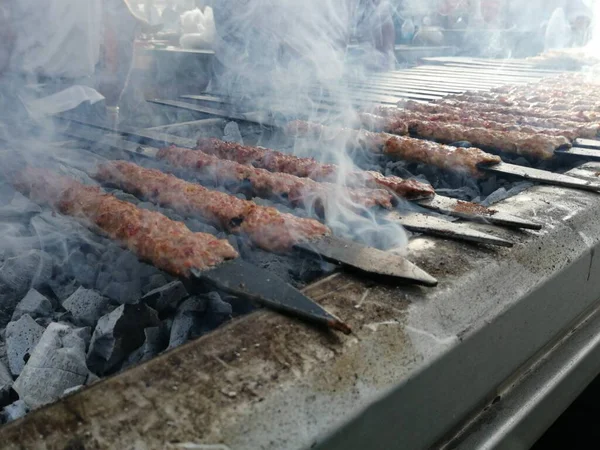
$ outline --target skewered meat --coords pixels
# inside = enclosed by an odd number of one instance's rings
[[[532,117],[524,115],[502,114],[493,112],[477,111],[468,110],[445,105],[420,103],[412,101],[407,101],[402,105],[406,110],[428,114],[447,114],[472,117],[504,123],[509,123],[547,128],[568,129],[578,133],[580,137],[595,137],[600,129],[600,123],[589,123],[575,122],[555,119]]]
[[[289,251],[295,243],[302,242],[329,234],[329,228],[315,220],[297,217],[293,215],[279,212],[276,208],[260,206],[253,202],[240,199],[224,193],[207,189],[197,184],[191,183],[154,169],[149,169],[124,161],[113,161],[99,166],[95,178],[115,185],[124,190],[151,200],[185,214],[200,215],[208,221],[230,232],[248,236],[255,245],[267,251]]]
[[[212,138],[198,139],[198,148],[205,153],[243,164],[248,164],[274,172],[286,173],[300,177],[307,177],[316,181],[334,181],[339,175],[339,167],[333,164],[320,163],[311,158],[302,158],[269,149],[247,146]],[[388,189],[398,196],[411,200],[432,197],[435,193],[431,186],[414,180],[407,180],[394,176],[385,176],[375,171],[350,171],[343,174],[345,182],[351,186],[365,186],[371,188],[384,188]]]
[[[550,136],[562,136],[571,141],[581,137],[592,137],[596,136],[597,128],[587,127],[581,127],[588,132],[579,132],[576,130],[563,130],[555,128],[546,128],[521,125],[514,122],[505,123],[496,121],[477,118],[464,114],[428,114],[387,107],[376,107],[373,114],[362,113],[358,114],[359,122],[365,127],[374,131],[382,131],[397,134],[395,131],[397,124],[401,122],[408,127],[408,121],[415,120],[430,121],[440,123],[455,123],[474,128],[484,128],[499,131],[513,131],[528,134],[542,134]]]
[[[493,148],[508,153],[543,159],[551,159],[554,155],[554,150],[571,147],[569,141],[564,137],[557,137],[542,135],[533,135],[511,131],[497,131],[484,128],[475,128],[467,127],[461,124],[447,123],[441,123],[430,121],[412,121],[409,127],[412,132],[420,137],[448,143],[460,141],[467,141],[478,147]]]
[[[302,178],[284,173],[273,173],[266,170],[218,158],[200,151],[174,147],[159,150],[157,157],[166,161],[175,166],[199,171],[214,178],[216,182],[246,182],[250,184],[255,194],[262,197],[276,197],[285,198],[293,204],[307,206],[314,202],[319,209],[323,208],[328,201],[335,201],[340,198],[336,191],[342,188],[330,183],[320,183],[307,178]],[[392,197],[389,192],[382,189],[346,189],[343,194],[356,205],[368,208],[378,206],[388,209],[392,207]]]
[[[404,122],[408,124],[411,133],[423,138],[449,143],[460,141],[468,141],[478,147],[497,149],[507,153],[530,156],[543,159],[553,158],[555,149],[570,147],[569,141],[563,136],[551,136],[540,134],[527,134],[515,131],[500,131],[483,128],[474,128],[458,123],[446,123],[417,119],[411,119]],[[398,120],[394,118],[387,118],[390,125],[388,132],[393,129]]]
[[[493,112],[505,114],[526,115],[535,117],[570,120],[576,122],[591,122],[600,120],[600,113],[592,111],[587,111],[571,112],[551,111],[546,109],[536,108],[510,107],[506,106],[454,101],[441,99],[434,104],[448,106],[473,111]]]
[[[532,108],[547,109],[553,111],[566,111],[571,112],[588,111],[592,111],[596,112],[600,111],[600,103],[592,101],[589,97],[576,96],[562,97],[559,98],[548,93],[523,93],[503,94],[484,92],[474,94],[468,93],[447,96],[445,99],[455,101],[476,103],[495,104],[510,107]]]
[[[161,214],[143,209],[102,192],[99,188],[85,185],[71,178],[58,175],[57,173],[44,169],[27,168],[16,176],[15,186],[34,201],[49,205],[60,213],[80,219],[87,225],[98,229],[113,239],[117,240],[140,258],[175,276],[189,276],[191,268],[206,269],[239,256],[233,247],[226,241],[205,233],[193,233],[183,223],[173,221]]]
[[[428,164],[446,170],[468,172],[475,176],[480,174],[478,166],[484,164],[490,165],[500,163],[501,159],[497,156],[486,153],[476,148],[460,148],[412,138],[384,133],[378,133],[361,130],[354,130],[345,128],[329,127],[319,124],[300,121],[296,121],[288,124],[285,131],[289,134],[317,137],[324,141],[331,140],[361,147],[373,152],[408,161]]]

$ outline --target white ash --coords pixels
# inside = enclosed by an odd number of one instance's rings
[[[14,388],[29,409],[35,408],[57,400],[63,394],[66,389],[86,383],[89,373],[85,360],[86,342],[86,333],[89,337],[89,329],[74,329],[64,324],[52,323],[47,328],[24,368],[14,384]]]
[[[51,279],[53,268],[53,258],[48,254],[39,250],[32,250],[24,254],[7,259],[0,267],[0,299],[2,302],[0,305],[0,327],[6,324],[10,319],[17,304],[30,288],[39,288],[45,285]]]
[[[109,307],[109,300],[101,295],[96,291],[79,287],[72,295],[63,302],[62,306],[71,313],[75,323],[79,325],[90,326],[94,326],[102,315],[106,314]]]
[[[16,321],[24,315],[27,314],[34,319],[47,317],[51,315],[53,311],[53,306],[50,300],[36,290],[32,288],[19,303],[18,303],[12,316],[12,321]]]
[[[27,314],[23,314],[17,321],[11,322],[7,325],[6,332],[6,340],[8,361],[11,372],[14,376],[18,376],[22,371],[31,353],[39,341],[44,332],[44,327],[41,326]]]

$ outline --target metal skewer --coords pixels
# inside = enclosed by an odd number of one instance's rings
[[[394,211],[384,217],[399,223],[410,231],[446,238],[491,245],[512,246],[510,242],[492,235],[474,230],[462,224],[455,223],[424,214],[416,213],[408,213],[404,214]],[[64,132],[70,136],[96,143],[100,142],[104,145],[109,145],[115,148],[152,158],[156,157],[157,149],[146,146],[141,147],[132,142],[121,139],[109,134],[103,142],[102,137],[95,135],[88,130],[76,129],[71,129]],[[347,254],[345,259],[337,261],[341,263],[352,260],[352,264],[346,264],[362,271],[371,273],[386,270],[383,266],[375,267],[371,265],[366,267],[359,261],[353,259]],[[436,210],[443,213],[444,204],[448,206],[448,214],[460,214],[457,210],[453,212],[452,208],[459,209],[457,204],[451,201],[438,201]],[[511,216],[505,215],[504,220],[509,222],[514,226],[525,225],[525,228],[537,229],[537,224],[521,220],[510,221]],[[363,246],[363,253],[368,250],[376,250]],[[460,215],[468,218],[469,214]],[[482,216],[480,221],[485,221]],[[486,210],[482,206],[480,210]],[[492,213],[487,216],[491,217]]]

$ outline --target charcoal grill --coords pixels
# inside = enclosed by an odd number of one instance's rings
[[[542,230],[517,231],[482,223],[467,223],[467,227],[515,242],[514,248],[479,246],[421,235],[409,241],[407,258],[440,280],[436,289],[389,285],[339,272],[307,286],[303,292],[351,325],[355,334],[348,336],[327,334],[271,312],[255,312],[223,326],[208,335],[54,403],[0,429],[0,440],[8,448],[186,448],[275,449],[320,448],[324,449],[405,448],[528,448],[600,370],[598,327],[600,323],[600,264],[596,255],[600,242],[600,194],[538,184],[493,206],[503,213],[534,220],[543,226]],[[524,63],[458,58],[430,58],[425,66],[373,76],[368,82],[349,81],[353,103],[359,106],[375,101],[390,106],[405,98],[428,101],[450,93],[533,81],[554,72],[536,69]],[[154,103],[194,111],[205,116],[261,122],[265,114],[249,109],[234,113],[229,99],[211,94],[191,94],[179,99],[157,99]],[[600,163],[590,162],[575,167],[566,174],[591,182],[598,181]],[[322,108],[335,111],[335,105],[325,98]],[[131,151],[139,151],[140,145],[130,140]],[[162,134],[165,142],[172,142],[173,136]],[[194,145],[180,138],[178,145]],[[112,144],[122,149],[128,145],[119,142]],[[153,129],[149,137],[159,140]]]

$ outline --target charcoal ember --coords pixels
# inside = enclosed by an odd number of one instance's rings
[[[20,418],[25,416],[28,412],[28,408],[23,400],[18,400],[3,408],[1,415],[2,417],[2,422],[9,423]]]
[[[64,276],[59,276],[52,279],[48,283],[52,292],[55,296],[61,302],[65,300],[70,296],[78,289],[79,285],[76,280],[68,278]]]
[[[2,329],[4,330],[0,330],[0,363],[4,364],[7,368],[8,366],[8,357],[7,353],[6,336],[6,329]]]
[[[534,184],[529,182],[522,182],[520,183],[515,183],[508,191],[508,196],[511,197],[516,195],[528,189],[533,186],[534,186]]]
[[[96,279],[97,271],[95,265],[90,265],[85,254],[80,250],[76,250],[69,255],[68,266],[69,274],[76,279],[79,284],[88,287],[93,287]]]
[[[165,334],[165,330],[160,326],[149,327],[144,330],[145,339],[143,345],[131,353],[123,365],[123,369],[149,360],[164,350],[165,350],[168,344],[168,335]]]
[[[219,293],[215,292],[211,292],[205,295],[205,296],[208,301],[208,308],[211,313],[218,315],[230,317],[232,313],[232,308],[231,304],[227,302],[222,299]]]
[[[180,302],[189,295],[184,285],[180,281],[176,280],[151,291],[142,297],[141,301],[155,310],[160,313],[169,310],[175,310]]]
[[[39,250],[32,250],[19,256],[7,259],[0,268],[0,327],[5,325],[9,321],[18,302],[28,291],[31,287],[38,289],[49,281],[52,275],[53,267],[53,261],[51,256],[44,252]]]
[[[87,361],[91,371],[97,374],[104,374],[108,372],[124,360],[133,351],[141,346],[145,340],[144,329],[149,327],[156,326],[160,323],[157,313],[145,304],[140,303],[135,305],[125,304],[120,306],[110,313],[101,317],[94,330],[87,357]]]
[[[181,345],[190,339],[201,334],[203,329],[205,314],[209,306],[210,300],[208,296],[195,296],[187,299],[179,306],[170,329],[170,335],[168,348],[170,349]]]
[[[468,141],[457,141],[450,144],[452,146],[462,148],[469,148],[473,147],[472,143]]]
[[[6,330],[6,341],[8,362],[11,373],[15,376],[19,375],[25,366],[26,360],[34,349],[44,332],[44,328],[37,323],[26,313],[16,321],[9,323]]]
[[[123,271],[131,275],[134,274],[139,275],[141,270],[139,261],[135,255],[129,251],[122,251],[114,263],[115,270]]]
[[[145,295],[150,292],[167,284],[168,282],[167,278],[163,275],[159,273],[155,273],[157,274],[152,275],[148,278],[147,282],[143,284],[142,289],[142,293]]]
[[[66,389],[86,383],[89,373],[86,363],[85,351],[86,347],[85,336],[89,334],[89,330],[81,329],[75,329],[63,324],[51,323],[46,330],[39,341],[13,387],[20,397],[29,408],[35,408],[54,401],[58,399]]]
[[[19,303],[18,303],[12,316],[12,321],[16,321],[25,314],[27,314],[34,319],[49,317],[53,311],[52,303],[45,296],[41,294],[35,289],[31,289]]]
[[[103,271],[98,274],[95,284],[95,289],[101,292],[103,292],[107,287],[111,281],[112,279],[111,273],[106,271]]]
[[[109,305],[109,299],[103,296],[96,291],[79,287],[72,295],[63,302],[62,306],[71,313],[76,324],[81,325],[93,326],[101,316],[105,314],[106,310]]]
[[[465,201],[469,201],[479,195],[478,191],[476,189],[466,186],[458,189],[449,189],[445,188],[437,189],[436,192],[440,195],[449,196],[461,200]]]
[[[185,221],[186,226],[192,231],[206,233],[210,234],[215,235],[219,232],[216,228],[211,226],[196,219],[189,219]]]
[[[6,366],[0,360],[0,407],[8,405],[12,396],[13,377]]]
[[[501,187],[493,192],[484,199],[481,203],[485,206],[487,207],[493,205],[493,204],[505,199],[509,196],[508,191],[503,187]]]
[[[139,279],[136,279],[131,281],[125,282],[111,281],[102,291],[102,293],[112,300],[113,300],[120,304],[134,304],[138,302],[141,295],[141,283]]]

